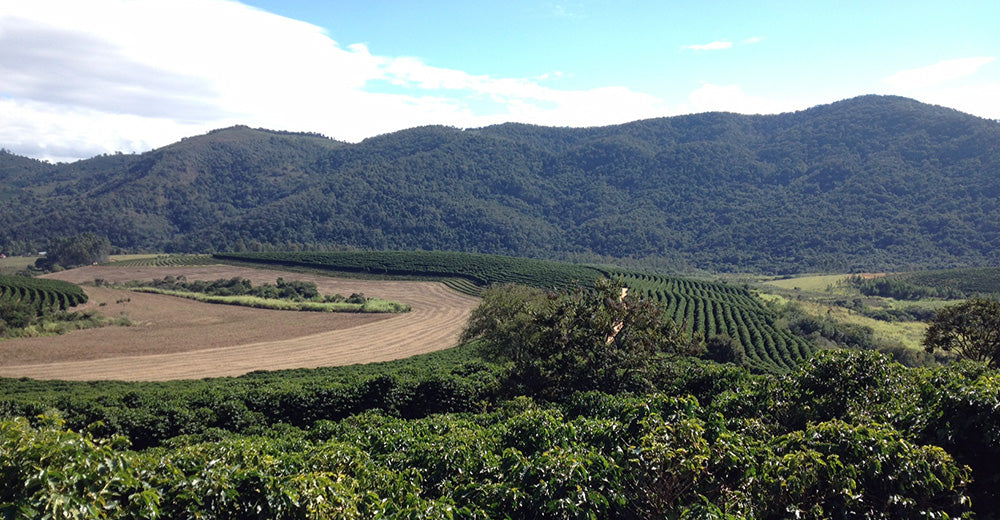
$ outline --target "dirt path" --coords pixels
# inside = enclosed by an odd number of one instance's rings
[[[144,280],[182,275],[189,280],[210,280],[240,276],[259,284],[277,279],[314,281],[323,294],[362,294],[410,304],[413,311],[404,314],[376,315],[274,311],[203,303],[161,295],[129,292],[105,288],[85,287],[90,300],[86,306],[108,316],[127,315],[135,324],[130,327],[108,327],[74,332],[61,336],[0,341],[0,376],[74,380],[154,380],[189,379],[238,375],[253,371],[341,365],[398,359],[453,346],[477,299],[453,291],[437,282],[383,281],[340,279],[305,274],[222,266],[172,267],[131,267],[91,266],[57,273],[49,277],[75,282]]]

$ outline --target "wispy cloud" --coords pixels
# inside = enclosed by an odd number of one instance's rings
[[[974,74],[982,67],[996,60],[996,57],[971,57],[942,61],[925,67],[900,71],[888,77],[884,78],[884,82],[894,87],[902,89],[917,89],[947,83]]]
[[[764,40],[764,37],[754,36],[740,41],[737,43],[727,40],[719,40],[704,44],[693,44],[681,46],[682,50],[701,51],[723,50],[727,50],[739,45],[750,45],[758,43]]]
[[[733,43],[729,41],[714,41],[706,44],[694,44],[682,46],[682,49],[698,51],[715,50],[723,50],[733,48]]]

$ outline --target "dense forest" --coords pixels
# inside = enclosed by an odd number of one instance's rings
[[[476,129],[422,127],[375,137],[353,145],[318,136],[237,127],[219,130],[138,155],[120,154],[55,165],[0,153],[0,249],[11,254],[43,249],[53,240],[87,231],[107,236],[115,247],[130,250],[201,252],[250,249],[382,249],[470,251],[568,260],[626,260],[660,267],[781,273],[815,270],[866,271],[996,265],[1000,256],[1000,138],[1000,123],[898,97],[865,96],[793,113],[763,116],[711,113],[647,120],[609,127],[574,129],[508,124]]]

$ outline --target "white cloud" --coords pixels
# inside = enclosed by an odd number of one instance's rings
[[[443,124],[468,127],[512,120],[545,124],[581,126],[615,123],[664,113],[659,99],[618,86],[578,92],[542,87],[543,78],[498,78],[431,66],[416,58],[376,56],[364,44],[341,45],[318,26],[278,16],[229,0],[16,0],[0,2],[0,144],[14,152],[54,160],[69,160],[112,151],[141,151],[215,128],[237,124],[298,131],[315,131],[340,139],[356,141],[369,136],[424,124]],[[492,112],[476,112],[484,99],[492,102]],[[378,84],[394,85],[393,93],[379,92]]]
[[[884,79],[884,82],[895,88],[904,89],[918,89],[945,83],[969,76],[977,72],[980,68],[996,59],[995,57],[972,57],[942,61],[925,67],[900,71]]]
[[[689,105],[685,106],[685,112],[702,112],[717,111],[732,112],[744,114],[770,114],[798,110],[806,107],[799,101],[788,99],[778,100],[749,95],[739,85],[717,85],[706,82],[688,96]]]
[[[733,48],[733,43],[728,41],[714,41],[706,44],[696,44],[686,45],[681,48],[685,49],[698,51],[711,50],[723,50]]]
[[[926,103],[945,106],[982,117],[1000,119],[1000,78],[995,67],[985,67],[996,61],[996,57],[970,57],[943,61],[925,67],[901,71],[883,79],[884,93],[907,96]],[[992,69],[988,74],[986,68]]]

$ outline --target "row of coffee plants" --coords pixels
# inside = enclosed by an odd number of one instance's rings
[[[63,281],[16,276],[0,275],[0,338],[31,336],[58,334],[71,330],[99,326],[105,322],[104,318],[97,317],[91,312],[68,312],[71,307],[87,302],[87,296],[79,286]]]
[[[879,276],[854,276],[847,278],[846,282],[866,295],[893,298],[899,300],[916,300],[929,298],[940,299],[960,299],[978,296],[993,296],[1000,295],[1000,267],[970,268],[895,273]]]
[[[816,347],[785,328],[778,327],[776,316],[756,297],[745,288],[721,283],[671,277],[654,274],[611,270],[610,275],[622,280],[631,289],[666,306],[666,314],[678,323],[683,323],[688,334],[709,338],[713,336],[727,336],[741,345],[747,356],[746,364],[756,370],[770,372],[780,372],[789,370],[816,352]]]
[[[657,389],[649,394],[578,392],[557,402],[506,394],[501,384],[504,367],[475,361],[465,353],[425,365],[397,364],[315,371],[251,375],[232,379],[151,384],[0,381],[5,388],[0,425],[0,507],[7,516],[78,518],[748,518],[958,518],[974,513],[987,517],[1000,506],[1000,375],[976,363],[917,370],[905,368],[874,352],[824,351],[783,376],[753,374],[742,368],[684,359],[663,362],[650,370]]]
[[[87,302],[87,296],[79,286],[65,281],[17,276],[0,275],[0,299],[14,300],[35,308],[40,312],[47,310],[65,310],[69,308]]]
[[[329,271],[377,276],[381,275],[426,278],[463,278],[481,287],[496,283],[514,283],[538,287],[557,288],[580,284],[589,286],[598,279],[608,275],[605,271],[593,267],[549,261],[492,255],[453,252],[393,251],[340,251],[336,252],[270,252],[220,253],[213,255],[218,260],[245,262],[281,266],[307,267]]]
[[[110,265],[125,267],[158,267],[209,265],[215,263],[211,255],[205,254],[169,254],[165,255],[148,256],[113,260]]]

